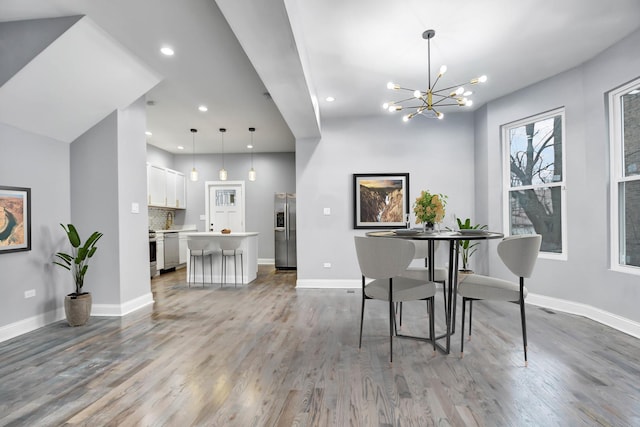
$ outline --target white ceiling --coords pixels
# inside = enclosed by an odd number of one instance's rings
[[[164,79],[146,95],[156,105],[148,108],[148,129],[154,133],[148,142],[176,154],[178,145],[186,146],[184,153],[191,153],[191,127],[200,129],[196,137],[196,152],[220,152],[220,127],[226,127],[225,152],[247,152],[248,127],[255,127],[254,141],[257,151],[294,151],[294,138],[317,138],[323,118],[385,115],[381,103],[394,98],[385,87],[390,79],[408,87],[425,88],[427,76],[426,42],[420,34],[431,27],[437,33],[431,43],[433,71],[443,63],[449,67],[442,84],[455,84],[484,73],[490,77],[486,84],[475,88],[474,107],[583,63],[640,27],[640,0],[524,0],[446,1],[406,0],[146,0],[0,0],[0,21],[8,21],[84,14]],[[169,59],[158,53],[164,43],[172,45],[177,54]],[[201,114],[196,108],[205,103],[210,111]],[[337,99],[331,104],[323,100],[329,94]]]

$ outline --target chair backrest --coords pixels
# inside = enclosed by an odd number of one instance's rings
[[[504,238],[498,245],[497,249],[499,256],[512,273],[519,277],[528,278],[530,277],[536,262],[542,239],[541,235],[534,234],[532,235],[515,235]]]
[[[354,236],[358,261],[362,275],[368,278],[377,279],[386,279],[400,275],[408,266],[414,257],[415,247],[410,241],[393,238]]]
[[[428,258],[428,244],[429,244],[428,240],[409,240],[414,245],[415,249],[414,259],[421,259]],[[434,241],[434,251],[437,251],[439,245],[439,241]]]
[[[239,248],[241,244],[241,238],[237,237],[223,237],[219,239],[218,238],[219,242],[220,249],[224,251],[229,250],[235,250]]]
[[[209,247],[210,242],[208,240],[204,239],[199,239],[195,238],[197,239],[188,239],[187,241],[188,249],[191,251],[203,251],[208,249]]]

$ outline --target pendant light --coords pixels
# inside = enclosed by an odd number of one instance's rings
[[[247,130],[249,130],[251,134],[251,143],[249,147],[251,150],[250,154],[251,162],[251,167],[249,171],[248,176],[249,181],[255,181],[256,179],[256,172],[253,166],[253,152],[254,148],[253,139],[253,133],[255,132],[255,128],[251,127]]]
[[[227,172],[225,168],[224,167],[224,134],[227,130],[224,128],[220,128],[219,130],[221,134],[222,148],[222,169],[220,169],[219,174],[219,178],[222,182],[227,180]]]
[[[190,180],[196,182],[194,181],[198,181],[198,173],[195,167],[195,134],[197,133],[197,129],[192,128],[190,131],[192,133],[192,137],[193,141],[192,140],[193,146],[192,150],[193,161],[193,165],[192,169],[190,173]]]

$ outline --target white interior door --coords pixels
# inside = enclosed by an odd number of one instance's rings
[[[245,203],[244,190],[244,181],[214,181],[206,183],[206,203],[207,231],[220,231],[226,228],[232,231],[245,232],[245,218],[244,207]]]

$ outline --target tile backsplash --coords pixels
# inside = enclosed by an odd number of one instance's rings
[[[184,220],[184,213],[178,211],[160,208],[150,207],[148,208],[149,222],[149,229],[154,230],[162,230],[167,229],[167,221],[169,215],[173,219],[172,223],[174,227],[182,225]]]

